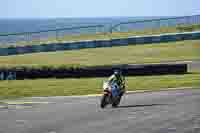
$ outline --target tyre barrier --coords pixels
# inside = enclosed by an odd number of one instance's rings
[[[4,48],[0,48],[0,56],[14,55],[21,54],[33,53],[42,52],[62,51],[65,50],[76,50],[88,48],[110,47],[119,46],[125,46],[139,44],[149,44],[154,43],[169,42],[174,41],[189,40],[193,40],[200,39],[200,31],[196,32],[192,32],[164,34],[158,35],[144,36],[140,36],[125,38],[118,39],[104,40],[93,40],[89,41],[71,42],[61,43],[43,44],[39,45],[21,46]]]
[[[122,71],[123,75],[128,76],[137,76],[154,75],[175,74],[183,74],[187,73],[187,64],[148,64],[146,65],[120,65],[106,66],[92,67],[72,68],[54,68],[46,67],[41,69],[31,68],[25,68],[25,67],[20,69],[18,68],[6,69],[8,68],[0,68],[1,80],[6,80],[9,78],[6,78],[10,72],[11,76],[12,75],[10,80],[13,79],[21,80],[23,79],[27,79],[48,78],[73,78],[94,77],[106,77],[110,76],[113,72],[114,70],[119,69]],[[4,75],[4,76],[1,75],[5,74]]]

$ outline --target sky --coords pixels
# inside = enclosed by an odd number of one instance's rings
[[[68,17],[72,18],[77,17],[110,17],[119,16],[124,17],[128,16],[132,17],[143,16],[183,16],[200,14],[200,0],[0,0],[0,18],[51,18]]]

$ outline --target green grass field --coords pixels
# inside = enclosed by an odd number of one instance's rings
[[[181,25],[174,27],[162,27],[158,28],[141,30],[137,31],[133,31],[133,30],[126,32],[122,32],[104,33],[90,34],[72,35],[68,35],[56,38],[49,38],[45,40],[41,40],[23,41],[11,44],[1,45],[0,46],[1,47],[14,47],[18,46],[35,45],[45,44],[56,43],[62,43],[68,41],[72,41],[91,40],[98,40],[102,39],[121,38],[125,38],[133,36],[134,36],[153,35],[165,33],[174,33],[187,32],[196,31],[200,31],[200,24],[195,24],[197,25]]]
[[[71,51],[54,52],[38,53],[21,55],[7,56],[0,56],[0,67],[13,67],[17,66],[18,67],[22,66],[29,67],[41,67],[45,66],[54,67],[69,67],[73,66],[77,67],[82,66],[97,66],[117,64],[126,64],[131,63],[135,64],[146,63],[158,63],[167,61],[188,60],[200,60],[200,40],[195,40],[191,41],[183,41],[166,43],[158,44],[138,45],[126,46],[107,48],[101,48],[87,49]]]
[[[0,98],[16,98],[20,97],[41,96],[59,96],[80,95],[93,94],[97,94],[101,93],[102,89],[101,91],[102,84],[105,79],[106,78],[84,78],[82,79],[46,79],[30,80],[8,81],[0,81]],[[127,90],[131,91],[138,90],[158,90],[162,88],[181,87],[200,87],[200,72],[195,72],[191,73],[182,75],[171,75],[157,76],[131,77],[127,77],[126,81],[127,85]]]
[[[19,66],[33,67],[52,66],[57,67],[65,65],[67,67],[72,65],[79,66],[88,66],[107,65],[111,64],[142,63],[157,63],[165,61],[188,60],[200,60],[200,39],[195,41],[184,41],[168,43],[143,45],[130,46],[107,48],[86,49],[84,50],[57,52],[40,53],[32,54],[20,55],[12,56],[0,57],[0,67],[6,66],[8,67]],[[10,98],[36,96],[53,96],[76,95],[80,95],[101,93],[101,89],[102,83],[105,78],[85,78],[81,79],[46,79],[28,80],[6,81],[0,81],[0,98]],[[154,90],[158,90],[162,88],[175,87],[200,87],[200,71],[199,71],[181,75],[174,75],[152,76],[147,76],[127,77],[127,90],[140,90],[145,89]]]

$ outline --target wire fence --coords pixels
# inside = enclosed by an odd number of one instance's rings
[[[109,39],[113,37],[124,37],[123,35],[127,36],[125,37],[139,35],[153,34],[173,32],[178,32],[189,31],[200,30],[200,26],[197,24],[200,24],[200,15],[196,15],[192,16],[186,16],[182,17],[166,18],[147,20],[122,22],[117,24],[99,25],[86,26],[78,27],[73,27],[58,29],[49,30],[34,32],[17,33],[9,34],[0,34],[0,44],[18,45],[21,44],[21,45],[34,44],[54,43],[70,41],[91,40],[105,39]],[[130,33],[128,34],[120,34],[116,35],[112,33],[124,33],[122,32]],[[190,25],[198,25],[197,27]]]
[[[8,44],[12,45],[21,44],[26,44],[43,43],[52,43],[57,42],[72,41],[76,41],[84,39],[95,39],[94,37],[95,35],[99,35],[99,37],[103,37],[105,32],[105,25],[91,25],[93,26],[88,26],[74,27],[58,29],[51,30],[47,30],[35,32],[14,33],[12,34],[0,34],[0,44]]]
[[[120,32],[137,31],[143,31],[147,29],[158,29],[164,27],[171,27],[184,26],[191,25],[200,24],[200,15],[193,15],[195,16],[190,16],[176,17],[168,18],[156,19],[148,20],[136,21],[122,22],[111,27],[110,31],[113,32]]]

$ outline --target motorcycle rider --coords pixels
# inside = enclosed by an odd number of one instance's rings
[[[116,82],[119,87],[119,88],[121,92],[121,97],[125,92],[125,76],[124,78],[120,70],[115,70],[113,74],[114,75],[111,75],[108,79],[109,83]]]

